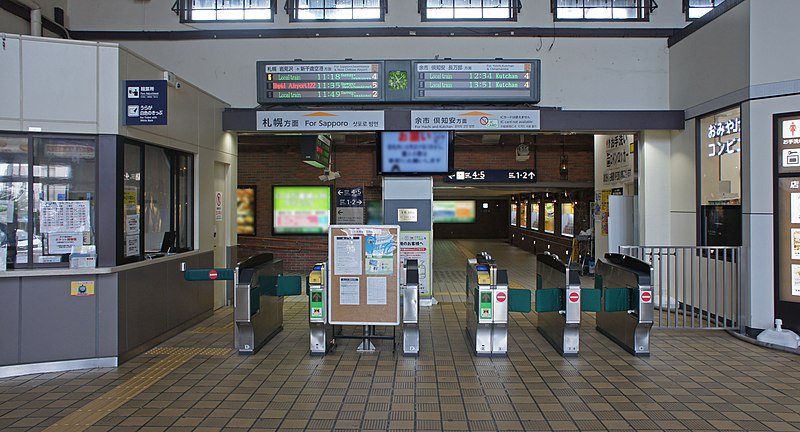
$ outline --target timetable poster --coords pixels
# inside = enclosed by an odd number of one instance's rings
[[[89,231],[91,230],[90,219],[90,201],[86,200],[75,200],[73,201],[42,201],[40,208],[40,232],[45,233],[71,233]]]

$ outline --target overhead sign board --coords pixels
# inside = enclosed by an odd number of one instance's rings
[[[494,169],[489,170],[456,170],[454,173],[444,177],[445,182],[464,183],[536,183],[537,178],[535,169],[504,170]]]
[[[308,62],[277,63],[258,61],[257,66],[257,75],[258,103],[263,104],[272,104],[322,102],[340,103],[357,102],[380,102],[384,100],[383,87],[383,62],[329,62],[325,61]]]
[[[356,131],[360,130],[371,131],[377,131],[384,130],[384,111],[256,111],[256,131],[267,131],[285,132],[294,131],[319,131],[323,132],[340,131]]]
[[[336,188],[336,207],[364,207],[363,188],[359,187],[352,188]]]
[[[510,61],[473,61],[437,60],[435,61],[416,61],[412,62],[413,78],[412,100],[418,102],[444,102],[449,101],[538,103],[540,99],[539,91],[540,60]]]
[[[540,130],[540,110],[472,110],[468,111],[448,110],[411,110],[411,130],[445,130],[470,131],[517,130]]]
[[[126,96],[126,104],[124,125],[167,125],[167,82],[164,80],[125,80]]]

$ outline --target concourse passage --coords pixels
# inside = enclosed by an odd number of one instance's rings
[[[583,313],[580,356],[563,358],[536,329],[536,313],[509,313],[508,357],[492,358],[474,357],[465,334],[464,288],[466,259],[486,250],[509,275],[509,286],[532,289],[535,283],[535,256],[499,241],[435,241],[434,246],[434,295],[440,303],[420,310],[420,357],[403,357],[400,349],[393,354],[388,341],[376,341],[377,353],[356,353],[357,340],[345,340],[324,357],[309,356],[308,302],[304,295],[285,299],[284,330],[252,356],[239,355],[233,348],[231,308],[220,309],[213,317],[116,368],[42,374],[0,379],[0,430],[96,431],[221,430],[457,430],[461,431],[568,430],[732,430],[747,431],[768,430],[791,431],[800,429],[800,357],[748,344],[720,331],[652,331],[651,357],[634,357],[595,330],[594,313]]]

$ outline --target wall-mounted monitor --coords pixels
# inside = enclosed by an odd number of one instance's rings
[[[452,201],[438,200],[433,202],[433,223],[475,223],[476,217],[476,205],[474,200],[464,200]]]
[[[284,234],[326,234],[330,225],[331,203],[331,186],[324,185],[318,186],[273,186],[273,234],[279,235]]]
[[[453,133],[448,131],[387,131],[378,133],[377,148],[377,175],[392,176],[417,176],[446,175],[453,171],[453,155],[454,151],[453,138]]]

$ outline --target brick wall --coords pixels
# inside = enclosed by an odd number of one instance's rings
[[[370,135],[353,135],[346,144],[334,144],[334,167],[342,177],[331,182],[321,182],[317,177],[322,174],[322,169],[309,166],[301,161],[298,138],[291,136],[266,136],[240,137],[238,170],[238,185],[256,185],[256,237],[239,236],[239,257],[243,259],[248,252],[268,251],[283,259],[285,272],[292,274],[306,274],[314,263],[327,259],[327,236],[272,236],[272,185],[331,185],[335,188],[363,187],[367,202],[381,199],[381,179],[375,173],[374,138]],[[575,135],[565,137],[566,147],[560,146],[562,135],[537,135],[535,144],[529,141],[531,156],[527,162],[515,162],[515,151],[519,137],[513,144],[481,145],[479,135],[469,135],[456,141],[455,169],[537,169],[539,183],[560,182],[559,163],[564,148],[569,158],[569,182],[593,182],[593,143],[591,135]]]

